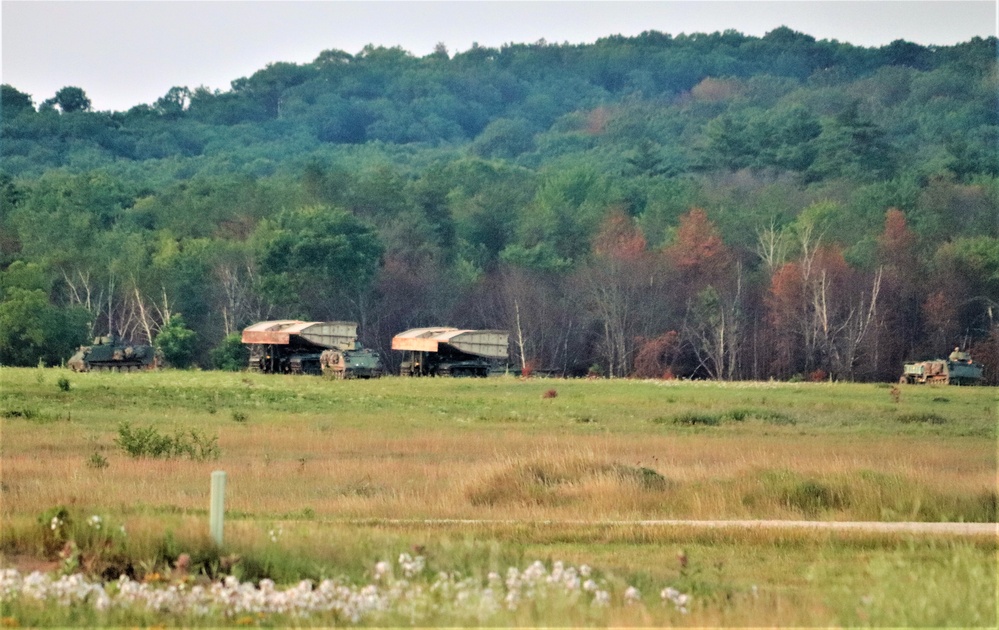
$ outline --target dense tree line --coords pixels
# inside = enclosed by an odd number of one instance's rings
[[[251,322],[269,318],[350,319],[360,322],[363,342],[386,351],[392,335],[411,326],[444,324],[509,329],[514,362],[531,369],[644,377],[893,379],[904,360],[943,354],[955,345],[972,346],[979,359],[995,361],[999,296],[999,178],[996,39],[976,39],[952,47],[924,47],[901,41],[875,49],[816,39],[781,27],[758,39],[736,33],[610,37],[591,45],[518,44],[415,57],[398,48],[367,47],[356,55],[329,49],[308,64],[274,63],[222,91],[174,87],[154,103],[119,112],[94,112],[83,88],[68,86],[39,104],[13,86],[3,85],[0,184],[0,364],[57,363],[87,336],[112,333],[134,341],[185,338],[198,365],[232,365],[232,334]]]

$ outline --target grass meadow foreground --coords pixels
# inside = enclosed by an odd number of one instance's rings
[[[62,369],[1,369],[0,374],[0,518],[0,620],[5,626],[571,625],[996,626],[996,536],[954,536],[881,533],[718,529],[640,524],[641,519],[997,522],[996,389],[878,385],[488,379],[331,381],[316,377],[171,371],[133,374],[74,374]],[[216,548],[208,531],[209,481],[213,469],[227,471],[225,542]]]

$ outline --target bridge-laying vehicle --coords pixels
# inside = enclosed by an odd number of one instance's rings
[[[464,330],[448,327],[413,328],[396,335],[392,341],[392,349],[406,353],[400,366],[400,376],[486,377],[490,374],[503,373],[508,369],[509,335],[507,331],[497,330]]]
[[[242,342],[250,348],[249,370],[267,373],[280,373],[326,375],[336,378],[376,378],[382,376],[383,368],[378,352],[363,347],[357,340],[357,323],[342,321],[322,322],[308,322],[297,320],[276,320],[256,323],[242,332]]]

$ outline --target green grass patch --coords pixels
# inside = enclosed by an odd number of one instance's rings
[[[896,417],[897,422],[908,424],[918,423],[940,425],[948,423],[946,418],[935,413],[906,413]]]
[[[427,558],[427,571],[456,571],[475,579],[538,560],[586,563],[616,588],[607,615],[540,607],[532,614],[491,619],[498,625],[717,626],[994,625],[996,615],[981,603],[995,594],[995,537],[960,541],[922,535],[708,531],[682,527],[640,527],[631,523],[659,519],[775,519],[996,522],[995,388],[906,388],[898,403],[875,385],[827,383],[725,383],[610,380],[402,379],[339,381],[293,376],[175,371],[123,374],[0,368],[4,475],[0,562],[20,562],[23,556],[61,566],[64,548],[80,569],[169,575],[181,554],[188,554],[197,574],[281,582],[340,576],[359,583],[370,579],[373,563],[419,552]],[[234,625],[238,619],[141,616],[110,618],[79,611],[60,614],[23,607],[4,609],[20,626]],[[217,550],[208,538],[208,474],[215,468],[231,473],[225,546]],[[696,593],[689,616],[674,615],[657,597],[664,584]],[[620,598],[626,583],[640,588],[643,603],[629,608]],[[266,617],[250,625],[311,625],[312,621]],[[49,505],[67,506],[62,524],[52,531]],[[442,613],[431,620],[439,625],[479,624]],[[892,603],[910,590],[917,599],[910,612]],[[932,608],[949,583],[955,584],[951,602]],[[69,394],[57,386],[60,378],[73,379]],[[342,624],[342,619],[325,618],[314,625]],[[426,524],[424,518],[452,520],[452,524]]]

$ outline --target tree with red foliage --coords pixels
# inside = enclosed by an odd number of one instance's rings
[[[733,256],[729,248],[725,245],[717,228],[708,218],[706,212],[700,208],[692,208],[687,214],[682,215],[672,243],[667,246],[664,252],[675,270],[682,276],[683,284],[690,287],[693,295],[708,285],[716,286],[729,275],[733,261]]]
[[[770,287],[765,300],[769,321],[775,334],[775,362],[772,367],[780,377],[786,378],[804,369],[803,359],[807,362],[814,352],[814,337],[810,335],[811,327],[805,325],[807,308],[804,273],[801,265],[796,260],[779,266],[771,277]]]
[[[647,250],[645,238],[632,219],[618,207],[608,212],[593,242],[594,260],[583,272],[591,308],[602,328],[601,352],[606,360],[609,376],[624,376],[631,372],[630,366],[634,349],[634,340],[650,330],[655,330],[658,318],[656,304],[661,274],[656,273],[657,259]]]
[[[983,383],[989,385],[999,385],[999,325],[994,325],[991,329],[989,336],[973,345],[970,349],[973,358],[983,365]]]
[[[661,378],[666,374],[671,373],[679,347],[679,334],[675,331],[669,331],[655,338],[639,340],[639,346],[635,359],[633,376],[640,378]]]
[[[805,253],[798,262],[785,264],[773,275],[768,303],[771,318],[780,336],[787,335],[778,353],[779,368],[809,372],[821,368],[840,378],[852,379],[861,348],[875,321],[882,277],[880,268],[870,279],[870,289],[866,288],[868,279],[847,264],[841,247],[818,244],[811,248],[802,248]]]
[[[684,339],[692,350],[701,368],[714,378],[734,379],[738,366],[743,333],[742,310],[742,266],[735,263],[735,256],[724,243],[718,230],[702,208],[694,208],[682,216],[674,238],[664,252],[679,276],[680,288],[679,295],[687,307],[682,330]]]
[[[644,236],[628,215],[619,208],[611,211],[605,219],[593,242],[593,251],[596,256],[608,259],[633,261],[641,258],[646,255],[647,242]]]
[[[879,310],[878,322],[872,334],[870,363],[871,370],[870,375],[883,380],[892,378],[905,360],[913,355],[921,329],[921,312],[922,286],[925,275],[918,257],[917,236],[908,226],[905,214],[897,208],[890,208],[885,215],[884,231],[877,237],[877,260],[884,270],[880,300],[883,306]]]

